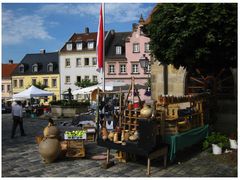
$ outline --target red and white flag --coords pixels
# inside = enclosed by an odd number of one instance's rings
[[[98,31],[97,38],[97,49],[98,65],[98,71],[99,71],[103,70],[104,52],[104,32],[103,17],[103,13],[102,8],[103,4],[101,4],[99,19]]]

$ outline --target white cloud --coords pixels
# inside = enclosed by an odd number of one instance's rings
[[[142,4],[132,3],[106,3],[105,8],[105,23],[112,23],[125,22],[138,21],[140,17],[141,14],[145,14],[153,9],[152,5],[148,6],[144,6]],[[97,4],[93,3],[87,4],[79,3],[81,4],[52,4],[44,5],[39,9],[38,13],[45,14],[61,14],[78,15],[82,17],[87,17],[91,16],[97,19],[98,20],[100,4],[99,3]]]
[[[63,14],[74,15],[87,16],[91,15],[92,16],[98,16],[100,4],[92,4],[94,3],[87,4],[73,4],[63,3],[65,4],[59,3],[61,4],[51,4],[43,5],[37,12],[41,14]]]
[[[54,39],[48,33],[44,25],[44,21],[43,18],[37,15],[23,15],[15,14],[13,11],[9,10],[4,10],[2,14],[2,28],[3,34],[2,39],[4,44],[7,45],[18,44],[23,42],[27,39],[42,39],[40,40]]]
[[[143,15],[150,11],[153,8],[151,7],[143,7],[143,5],[142,4],[128,3],[130,4],[120,3],[114,3],[110,4],[106,4],[105,9],[106,15],[105,13],[106,23],[112,23],[125,22],[138,21],[140,17],[141,14],[144,14]]]

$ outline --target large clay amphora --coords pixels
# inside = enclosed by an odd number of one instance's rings
[[[61,151],[60,143],[58,139],[54,138],[44,138],[39,145],[39,152],[43,159],[45,163],[51,163],[55,161],[59,155]]]
[[[45,127],[43,131],[44,137],[58,138],[60,133],[59,129],[52,123],[49,123],[47,127]]]
[[[140,111],[141,118],[142,117],[147,118],[151,116],[152,112],[152,110],[148,105],[144,104],[144,106]]]

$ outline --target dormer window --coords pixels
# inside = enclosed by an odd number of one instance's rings
[[[94,47],[94,41],[89,41],[88,44],[88,49],[93,49]]]
[[[47,71],[49,72],[53,72],[53,63],[49,63],[47,66]]]
[[[67,51],[71,51],[72,49],[72,43],[67,43],[66,47]]]
[[[120,46],[116,46],[116,55],[121,55],[122,53],[122,47]]]
[[[32,72],[38,72],[38,64],[34,64],[32,67]]]
[[[77,44],[76,42],[76,49],[78,50],[82,50],[83,46],[83,43],[82,42],[78,42]]]
[[[24,73],[24,65],[22,63],[19,67],[19,69],[20,73]]]

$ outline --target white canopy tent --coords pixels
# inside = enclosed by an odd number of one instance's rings
[[[35,97],[53,96],[54,94],[54,93],[47,91],[42,90],[32,85],[31,87],[17,94],[15,94],[13,95],[13,99],[22,98],[29,99]]]
[[[103,90],[103,85],[102,83],[97,85],[96,85],[80,89],[76,90],[72,92],[73,95],[82,94],[90,94],[95,90],[98,88],[102,90]],[[107,82],[109,83],[105,83],[105,90],[108,91],[112,91],[114,88],[115,87],[125,86],[128,85],[122,82]]]

